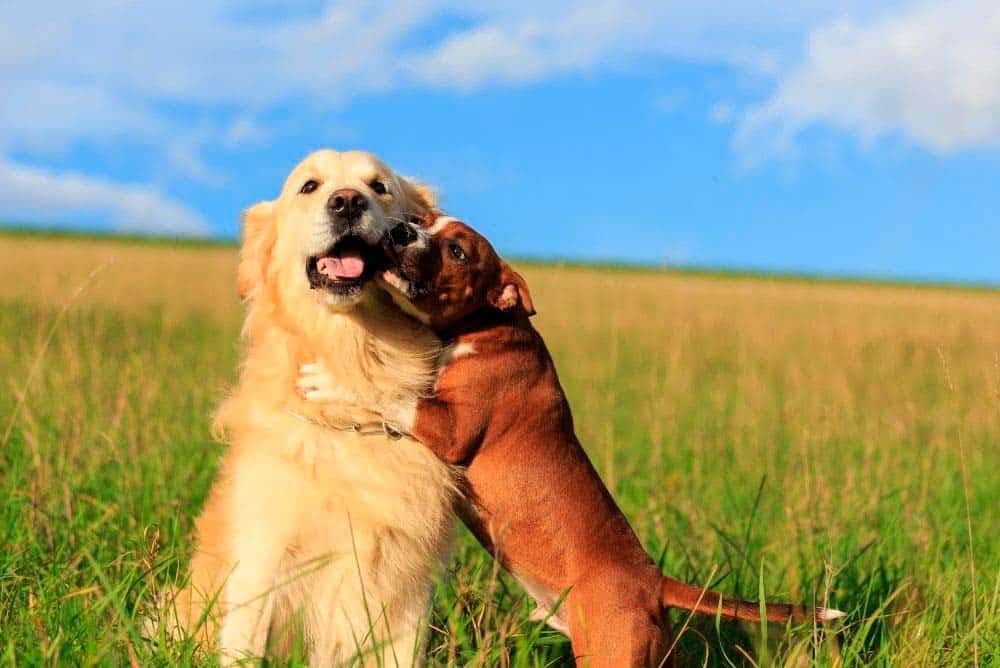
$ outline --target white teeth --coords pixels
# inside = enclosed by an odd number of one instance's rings
[[[397,275],[389,271],[385,271],[382,275],[383,280],[391,286],[399,290],[404,293],[407,293],[409,285],[408,282]]]

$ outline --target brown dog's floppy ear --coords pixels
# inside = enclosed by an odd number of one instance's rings
[[[489,293],[490,303],[496,308],[504,312],[511,312],[515,310],[520,310],[527,316],[534,316],[536,312],[526,283],[522,276],[515,271],[506,263],[502,262],[499,282]]]
[[[266,268],[275,239],[274,203],[269,201],[263,201],[247,209],[243,215],[243,241],[237,273],[239,295],[243,299],[250,299],[263,282]]]

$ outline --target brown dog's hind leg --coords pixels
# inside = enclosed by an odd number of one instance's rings
[[[647,582],[637,580],[634,574],[620,577],[607,577],[576,583],[565,600],[569,613],[569,627],[574,656],[578,666],[590,668],[653,668],[674,666],[672,658],[665,656],[671,647],[672,639],[667,611],[661,606],[654,588]]]

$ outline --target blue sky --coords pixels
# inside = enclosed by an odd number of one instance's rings
[[[141,2],[15,3],[0,26],[0,218],[22,224],[184,235],[236,236],[240,209],[276,193],[286,173],[306,153],[320,147],[372,149],[398,170],[438,187],[446,208],[484,231],[504,253],[517,255],[974,281],[1000,282],[1000,7],[994,0],[939,2],[746,2],[742,0],[476,3],[429,0],[405,3],[209,2],[193,4]]]

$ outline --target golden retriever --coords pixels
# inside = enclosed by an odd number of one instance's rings
[[[417,400],[431,390],[439,342],[424,326],[403,315],[371,280],[383,262],[380,240],[400,219],[422,215],[435,206],[428,189],[399,176],[370,153],[323,150],[309,156],[291,172],[277,200],[259,203],[246,211],[238,283],[249,305],[244,331],[249,346],[238,385],[219,410],[215,424],[230,444],[205,507],[196,524],[196,549],[191,568],[191,584],[174,602],[179,623],[190,631],[201,620],[226,661],[286,652],[294,635],[304,639],[311,666],[335,665],[360,657],[364,664],[410,665],[421,661],[422,618],[427,611],[433,574],[448,547],[456,482],[452,470],[416,441],[386,433],[352,433],[349,425],[375,423],[378,414],[356,407],[364,404],[380,412],[413,415]],[[322,415],[294,390],[300,364],[318,360],[328,369],[343,396],[359,398]]]

